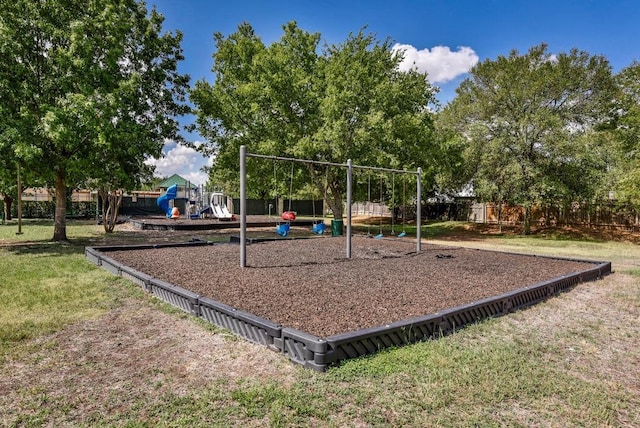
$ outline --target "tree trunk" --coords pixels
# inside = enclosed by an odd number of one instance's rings
[[[526,206],[525,204],[524,223],[524,232],[523,230],[524,235],[530,235],[531,233],[531,206],[527,204]]]
[[[336,192],[335,189],[331,189],[331,192],[326,192],[326,201],[333,213],[334,219],[342,219],[344,214],[343,205],[343,201],[342,196],[340,192]]]
[[[13,197],[12,199],[8,194],[3,194],[4,215],[6,220],[8,221],[12,219],[11,213],[11,209],[13,201]]]
[[[56,175],[55,186],[55,206],[54,229],[53,241],[59,242],[68,240],[66,233],[66,198],[67,196],[66,179],[64,171],[58,171]]]
[[[309,167],[312,179],[318,190],[323,194],[323,198],[325,202],[329,207],[333,213],[335,219],[342,219],[344,214],[342,193],[337,185],[333,185],[333,186],[328,174],[323,177],[315,172],[312,167]]]
[[[123,197],[123,191],[108,192],[105,190],[99,190],[103,203],[103,225],[106,233],[113,233],[117,220]]]

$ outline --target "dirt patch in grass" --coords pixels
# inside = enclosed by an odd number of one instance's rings
[[[619,242],[631,242],[636,244],[640,243],[640,230],[633,230],[621,227],[609,226],[571,225],[563,226],[533,226],[531,232],[531,236],[547,238],[570,240],[580,240],[598,242],[610,241]],[[451,240],[474,240],[483,239],[487,237],[506,236],[518,236],[523,235],[523,227],[519,225],[504,225],[500,227],[496,224],[470,223],[464,223],[448,232],[446,235],[437,237],[438,239]]]
[[[10,426],[9,421],[34,418],[39,414],[63,415],[64,419],[87,423],[104,415],[122,413],[141,403],[152,405],[168,394],[175,396],[192,395],[200,386],[219,383],[227,388],[235,388],[238,380],[260,382],[277,379],[279,383],[287,384],[292,382],[295,368],[275,353],[261,346],[238,340],[226,333],[209,331],[184,315],[177,313],[166,313],[149,301],[129,298],[122,305],[98,319],[77,323],[49,336],[42,337],[29,344],[23,358],[7,361],[2,367],[0,383],[0,425]]]

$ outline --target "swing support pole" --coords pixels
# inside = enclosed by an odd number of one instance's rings
[[[422,172],[422,168],[418,166],[417,173],[416,210],[416,252],[419,253],[421,252],[421,201],[422,185],[421,180]]]
[[[346,234],[346,255],[347,259],[351,259],[352,254],[351,238],[352,234],[351,229],[352,214],[351,210],[352,204],[352,160],[348,158],[347,163],[347,178],[346,213],[347,217]]]
[[[246,265],[247,256],[246,258],[246,149],[243,144],[240,148],[240,267],[244,268]]]

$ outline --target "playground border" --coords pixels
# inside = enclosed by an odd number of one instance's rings
[[[221,245],[232,245],[239,242],[237,237],[228,243],[215,243],[198,240],[181,243],[174,243],[89,247],[85,248],[85,257],[96,265],[116,275],[124,277],[160,299],[177,307],[188,313],[226,329],[248,340],[283,354],[293,362],[313,370],[321,372],[342,361],[375,353],[384,349],[437,338],[450,334],[467,325],[489,318],[501,316],[535,304],[568,290],[580,283],[592,281],[611,273],[611,263],[598,261],[509,253],[525,257],[538,257],[559,260],[570,260],[593,264],[591,268],[543,281],[502,294],[423,316],[398,321],[387,325],[348,332],[323,338],[281,325],[158,279],[121,264],[107,255],[109,251],[124,250],[140,250],[167,247]]]

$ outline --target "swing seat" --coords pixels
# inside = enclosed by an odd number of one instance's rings
[[[313,233],[317,235],[323,235],[326,229],[326,225],[322,222],[323,223],[318,223],[313,226]]]
[[[276,232],[279,236],[286,237],[288,234],[290,229],[290,225],[288,224],[281,224],[276,227]]]
[[[374,239],[380,239],[384,236],[382,235],[384,234],[381,233],[377,234],[375,237],[374,235]]]
[[[286,211],[282,213],[282,219],[286,221],[292,221],[296,219],[296,215],[295,212],[291,211]]]
[[[177,219],[180,217],[180,213],[178,208],[177,207],[173,207],[171,213],[170,218],[173,219]]]
[[[402,232],[397,236],[400,238],[401,238],[405,236],[406,236],[406,232]]]

